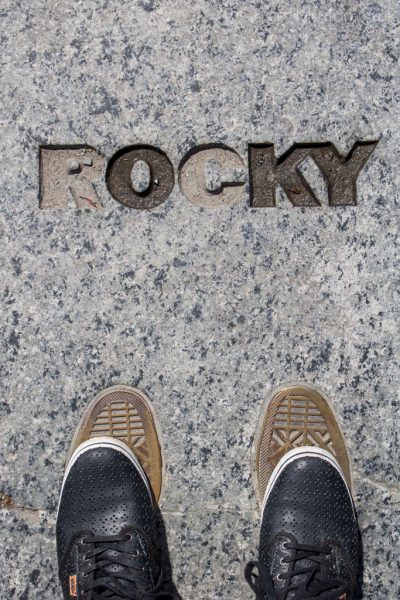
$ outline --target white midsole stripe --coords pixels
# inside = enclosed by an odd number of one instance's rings
[[[264,510],[269,496],[275,483],[280,475],[287,465],[296,460],[305,457],[318,457],[328,462],[337,470],[344,482],[354,511],[354,506],[353,499],[345,478],[338,462],[331,453],[319,447],[311,446],[305,446],[289,450],[280,460],[272,473],[267,485],[264,496],[262,507],[261,516],[263,516]]]
[[[134,465],[140,474],[145,484],[152,500],[152,495],[148,479],[138,459],[129,447],[124,443],[118,439],[104,436],[105,437],[96,437],[86,441],[79,445],[72,455],[70,460],[66,468],[63,480],[57,512],[57,518],[58,516],[59,508],[64,487],[69,474],[73,466],[79,457],[83,455],[86,451],[98,448],[111,448],[125,455]]]

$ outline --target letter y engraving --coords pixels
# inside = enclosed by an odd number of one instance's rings
[[[329,144],[325,147],[316,148],[310,152],[310,155],[326,179],[328,186],[329,204],[332,206],[355,206],[357,203],[357,195],[356,182],[359,174],[371,155],[379,141],[373,141],[371,142],[356,142],[347,157],[341,156],[333,144]]]

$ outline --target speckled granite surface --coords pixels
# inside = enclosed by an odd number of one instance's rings
[[[355,466],[356,498],[364,541],[364,598],[394,600],[399,593],[399,419],[395,241],[398,228],[399,178],[398,44],[400,11],[397,2],[281,1],[195,1],[183,9],[180,1],[91,0],[70,2],[2,0],[1,8],[0,164],[1,376],[0,431],[1,491],[11,494],[16,507],[1,511],[1,599],[61,598],[56,575],[54,520],[65,453],[83,407],[100,388],[117,382],[140,386],[153,401],[163,426],[169,477],[162,502],[177,585],[184,598],[252,598],[241,576],[246,560],[256,555],[258,514],[250,477],[250,447],[260,404],[272,387],[298,379],[316,384],[332,399],[343,426]],[[379,145],[358,180],[359,206],[351,208],[294,209],[282,198],[278,209],[248,209],[248,185],[239,204],[218,210],[202,210],[184,199],[177,186],[166,204],[149,213],[121,207],[109,197],[104,183],[97,188],[105,209],[97,211],[39,211],[38,206],[38,146],[42,143],[92,144],[108,157],[124,145],[141,142],[162,147],[176,166],[192,145],[214,141],[226,143],[246,157],[247,142],[275,142],[280,154],[294,142],[332,141],[345,153],[356,140],[380,139]]]

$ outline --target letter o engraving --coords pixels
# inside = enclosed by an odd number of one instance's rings
[[[116,201],[128,207],[143,210],[154,208],[165,202],[171,193],[175,182],[173,165],[165,153],[156,148],[149,146],[130,146],[119,151],[110,159],[106,176],[107,188]],[[131,175],[132,169],[137,161],[143,161],[149,166],[150,174],[150,184],[144,192],[135,191],[132,186]]]

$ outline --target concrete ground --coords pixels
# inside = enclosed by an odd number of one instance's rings
[[[250,599],[253,595],[242,578],[245,561],[256,556],[259,516],[250,474],[250,447],[261,402],[273,387],[292,380],[315,383],[333,402],[346,436],[354,466],[356,502],[364,546],[364,599],[393,600],[398,597],[400,509],[399,468],[398,330],[395,240],[398,232],[399,174],[398,47],[400,10],[395,0],[371,2],[319,0],[223,1],[133,0],[31,0],[27,2],[1,1],[0,161],[1,385],[0,409],[1,599],[60,599],[54,537],[55,513],[67,447],[85,404],[102,388],[119,382],[141,387],[151,398],[161,421],[167,460],[167,482],[162,504],[177,587],[184,598]],[[96,188],[104,208],[97,210],[39,210],[39,144],[91,144],[109,158],[119,147],[140,142],[163,148],[175,166],[194,145],[216,141],[236,149],[246,162],[248,142],[274,142],[279,155],[296,142],[332,142],[345,154],[356,140],[380,140],[358,180],[358,207],[295,208],[280,194],[277,208],[250,209],[248,183],[238,203],[228,208],[202,209],[188,202],[176,187],[166,203],[151,211],[136,211],[117,204],[108,194],[103,178]]]

